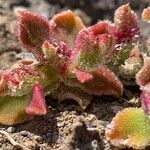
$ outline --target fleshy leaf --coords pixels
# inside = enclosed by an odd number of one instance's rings
[[[18,25],[17,29],[18,29],[17,33],[18,39],[22,45],[22,46],[26,48],[32,52],[36,58],[43,62],[44,61],[43,52],[42,54],[41,48],[42,44],[44,41],[49,39],[50,28],[49,21],[45,18],[35,13],[33,13],[25,11],[19,11],[18,14]]]
[[[59,43],[63,41],[65,43],[66,43],[69,48],[73,48],[75,41],[77,35],[79,31],[85,27],[82,22],[80,18],[73,13],[72,11],[68,10],[69,11],[64,11],[54,16],[50,22],[51,26],[55,26],[55,27],[51,33],[52,40],[54,37],[55,41],[53,41],[50,43],[54,43],[54,45],[56,40],[57,43]]]
[[[77,69],[75,73],[78,80],[82,83],[86,82],[92,79],[94,77],[89,73],[88,73],[81,71]]]
[[[50,60],[53,60],[56,55],[57,51],[56,47],[55,47],[47,41],[45,41],[42,45],[42,50],[45,57]]]
[[[144,87],[141,95],[142,105],[143,109],[144,109],[146,114],[150,116],[150,82],[145,86]]]
[[[143,149],[147,146],[150,145],[150,119],[145,115],[144,111],[140,108],[126,108],[117,114],[113,119],[109,127],[111,127],[106,130],[106,134],[107,140],[108,140],[114,145],[119,147],[120,148],[131,147],[135,149]]]
[[[146,8],[145,8],[142,13],[142,19],[147,22],[149,22],[150,20],[150,7]]]
[[[78,81],[78,79],[74,78],[66,78],[68,79],[64,80],[65,84],[69,86],[78,87],[82,89],[85,92],[89,94],[100,95],[112,95],[116,97],[120,97],[123,93],[123,86],[119,79],[117,78],[113,72],[104,66],[99,66],[99,67],[92,71],[87,72],[83,71],[84,72],[93,76],[93,78],[84,82],[83,83]]]
[[[127,42],[131,41],[133,37],[138,36],[140,35],[140,31],[137,23],[137,18],[136,14],[132,11],[129,5],[130,4],[128,4],[120,6],[115,12],[114,19],[114,20],[116,28],[117,28],[115,36],[116,38],[117,43],[126,42]]]
[[[2,73],[3,79],[2,77],[1,80],[2,83],[4,77],[5,82],[4,83],[6,84],[5,91],[4,88],[1,84],[1,88],[3,88],[2,92],[1,90],[1,95],[6,95],[17,96],[28,95],[31,91],[32,88],[36,82],[39,82],[44,88],[45,90],[48,86],[50,91],[54,88],[56,88],[59,83],[59,77],[56,68],[54,68],[49,64],[50,65],[40,66],[39,64],[33,63],[34,62],[28,64],[23,61],[19,61],[21,62],[17,62],[10,70],[2,71]]]
[[[43,88],[39,83],[35,83],[35,85],[34,85],[32,90],[30,99],[30,103],[28,107],[26,109],[27,114],[36,115],[45,115],[46,113],[46,106],[44,92]]]
[[[131,51],[128,59],[126,59],[124,64],[120,66],[120,75],[123,79],[127,80],[134,79],[136,74],[140,69],[142,66],[142,60],[140,56],[140,53],[138,48],[134,47]]]
[[[150,114],[150,57],[145,57],[144,60],[144,64],[142,68],[140,70],[136,75],[136,81],[142,91],[141,97],[142,105],[145,111],[149,116]]]
[[[105,59],[109,56],[107,55],[111,55],[111,53],[114,47],[114,39],[113,34],[112,34],[110,25],[106,22],[100,22],[95,25],[86,29],[83,29],[78,35],[76,41],[76,46],[74,50],[74,54],[73,54],[76,62],[80,69],[87,70],[87,71],[91,70],[96,67],[100,64],[105,62]]]
[[[3,75],[1,75],[0,84],[0,95],[3,94],[6,90],[7,92],[8,86],[7,81],[5,80]],[[3,74],[3,73],[2,72],[2,74]]]
[[[136,75],[136,81],[137,83],[141,88],[147,84],[150,80],[150,57],[145,57],[144,60],[144,65],[143,66]]]
[[[93,72],[89,72],[91,73],[92,76],[93,74],[93,79],[86,82],[81,85],[82,87],[83,85],[83,90],[84,90],[91,94],[100,95],[112,95],[118,97],[120,97],[123,93],[123,86],[119,79],[118,79],[112,71],[105,67],[101,66],[99,67],[95,70]]]
[[[25,111],[25,109],[27,105],[28,101],[27,102],[27,97],[25,96],[18,97],[6,96],[0,96],[0,123],[3,124],[8,125],[12,125],[24,122],[25,121],[29,120],[33,117],[32,116],[27,114]]]

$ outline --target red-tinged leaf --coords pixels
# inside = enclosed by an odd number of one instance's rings
[[[142,19],[145,21],[149,22],[150,20],[150,7],[146,8],[145,8],[142,13]]]
[[[77,69],[75,73],[78,80],[82,83],[84,83],[92,79],[93,77],[91,74]]]
[[[26,108],[26,112],[31,115],[45,115],[46,113],[46,106],[44,94],[43,88],[39,83],[35,83],[34,87],[33,87],[30,103],[28,107]]]
[[[57,70],[58,70],[59,74],[61,75],[65,75],[65,73],[66,73],[68,69],[70,64],[70,60],[69,59],[71,55],[70,51],[64,42],[60,42],[58,46],[56,47],[55,47],[47,41],[45,41],[42,46],[42,50],[47,60],[50,64],[52,66]]]
[[[82,22],[80,18],[73,13],[72,11],[68,10],[69,11],[64,11],[54,16],[50,22],[51,26],[55,26],[55,27],[51,33],[51,38],[56,40],[51,42],[54,43],[58,42],[57,43],[63,42],[66,43],[69,48],[73,48],[75,41],[77,35],[79,31],[85,27]]]
[[[145,59],[144,57],[144,64],[142,68],[140,70],[136,75],[136,81],[142,91],[141,97],[142,103],[142,105],[145,111],[149,116],[150,114],[150,57],[146,57]]]
[[[141,95],[142,105],[143,109],[145,110],[146,114],[150,115],[150,82],[149,85],[148,85],[145,87],[143,88],[149,88],[146,90],[147,89],[143,90],[143,91]]]
[[[4,92],[8,89],[8,85],[7,80],[5,80],[3,75],[2,74],[0,81],[0,95],[6,93]]]
[[[123,93],[123,86],[119,79],[117,78],[113,72],[104,66],[99,66],[99,67],[92,71],[86,72],[89,73],[93,78],[89,80],[86,80],[88,81],[82,83],[77,80],[78,79],[73,78],[69,78],[64,81],[66,81],[65,84],[72,86],[78,87],[82,89],[85,92],[89,94],[98,95],[111,95],[115,97],[120,97]]]
[[[142,68],[140,70],[136,75],[136,81],[137,83],[141,88],[147,84],[150,80],[150,57],[146,57],[145,59],[144,57],[144,64]]]
[[[120,97],[123,93],[123,86],[119,79],[118,79],[112,71],[105,67],[101,66],[99,67],[94,71],[90,73],[93,75],[93,79],[84,83],[82,86],[83,86],[83,89],[89,93],[97,95],[112,95],[118,97]]]
[[[52,57],[55,57],[57,52],[57,48],[55,47],[47,41],[45,41],[42,45],[42,50],[45,57],[50,60],[54,58]]]
[[[111,142],[114,146],[116,146],[120,149],[126,149],[130,148],[135,149],[142,149],[142,150],[146,147],[150,145],[150,120],[146,114],[144,112],[142,108],[127,108],[117,113],[117,114],[113,119],[111,123],[106,130],[106,139]]]
[[[26,62],[21,61],[19,62],[15,65],[13,66],[11,70],[7,71],[6,70],[3,74],[3,80],[8,83],[7,84],[9,88],[9,92],[11,92],[11,94],[17,91],[21,88],[22,84],[27,82],[27,80],[28,80],[35,76],[37,77],[39,75],[36,65],[33,65],[30,61],[30,63],[26,61]],[[23,64],[24,63],[26,64]],[[28,63],[30,64],[27,64]]]
[[[114,31],[115,31],[115,35],[117,43],[126,42],[132,41],[133,37],[138,37],[136,36],[140,37],[140,30],[138,26],[137,20],[137,16],[136,15],[131,9],[129,5],[130,4],[125,4],[127,5],[123,5],[117,9],[114,16],[114,20],[116,28]]]
[[[90,70],[96,67],[100,64],[105,62],[105,60],[111,53],[114,48],[114,39],[113,35],[111,31],[111,26],[106,22],[100,22],[95,25],[86,29],[82,30],[78,35],[76,41],[76,46],[74,50],[74,54],[73,54],[77,61],[76,61],[81,69],[86,70]]]
[[[41,59],[39,60],[44,61],[43,55],[41,49],[42,44],[44,41],[49,39],[50,30],[49,21],[45,18],[35,13],[33,13],[25,11],[19,11],[18,14],[18,20],[17,35],[18,39],[22,45],[24,47],[29,50],[34,54],[36,58]]]

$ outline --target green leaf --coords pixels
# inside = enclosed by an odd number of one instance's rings
[[[26,106],[27,108],[28,102],[27,97],[25,96],[18,97],[6,96],[0,96],[0,123],[3,124],[8,125],[12,125],[24,122],[25,121],[29,120],[33,117],[29,115],[25,112],[25,110]]]
[[[121,148],[124,147],[131,147],[135,149],[143,149],[147,146],[150,145],[150,120],[146,114],[145,114],[143,109],[139,108],[126,108],[117,114],[113,119],[111,125],[110,123],[110,128],[106,130],[106,136],[107,138],[112,144]]]

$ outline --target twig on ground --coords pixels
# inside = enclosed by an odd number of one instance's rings
[[[18,143],[15,141],[14,140],[9,134],[5,131],[0,130],[0,134],[1,134],[5,135],[10,142],[13,146],[17,146],[21,148],[23,149],[21,150],[30,150],[30,149],[23,145]]]

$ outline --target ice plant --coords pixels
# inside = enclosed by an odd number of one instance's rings
[[[141,96],[142,105],[145,111],[149,116],[150,114],[150,61],[149,52],[146,57],[145,55],[144,58],[144,64],[143,66],[137,74],[136,77],[136,81],[142,91]],[[142,15],[142,19],[147,22],[149,23],[150,19],[150,9],[149,7],[145,9],[144,8]],[[148,46],[148,51],[149,49],[149,44]]]
[[[143,149],[148,145],[150,145],[150,120],[146,114],[144,113],[143,109],[139,108],[126,108],[117,114],[113,119],[111,123],[106,131],[106,135],[107,139],[111,141],[113,145],[117,146],[121,148],[125,148],[127,147],[137,149]]]
[[[68,10],[56,15],[49,21],[48,19],[38,15],[39,14],[23,11],[18,11],[17,36],[19,41],[23,47],[24,47],[36,57],[32,60],[22,60],[18,62],[8,70],[1,70],[0,74],[1,78],[0,85],[0,98],[5,100],[2,106],[4,108],[0,110],[0,122],[3,124],[16,124],[28,119],[36,115],[42,115],[46,114],[46,104],[44,96],[48,94],[58,98],[59,102],[69,98],[76,100],[84,110],[91,100],[91,95],[111,95],[119,98],[123,92],[123,85],[115,74],[107,66],[106,60],[109,58],[115,48],[115,41],[114,34],[112,31],[112,25],[105,21],[97,23],[96,25],[86,28],[79,17],[74,14],[73,12]],[[64,89],[62,93],[56,94],[59,89],[61,89],[63,84]],[[11,105],[14,100],[15,105]]]
[[[110,95],[120,99],[123,93],[123,83],[131,85],[136,80],[137,84],[140,85],[142,92],[141,97],[143,106],[146,113],[140,108],[128,108],[117,114],[117,116],[113,119],[111,128],[107,130],[106,135],[108,140],[113,144],[120,147],[125,146],[136,148],[142,148],[149,144],[150,140],[149,131],[150,133],[150,121],[147,116],[150,111],[150,59],[147,55],[149,54],[141,52],[141,44],[144,39],[141,34],[136,15],[131,9],[128,3],[117,9],[114,16],[114,22],[105,21],[101,21],[94,25],[89,27],[85,27],[81,19],[70,10],[62,12],[54,16],[50,21],[46,18],[34,13],[23,11],[18,11],[17,37],[21,45],[34,55],[35,58],[30,60],[24,59],[18,62],[7,70],[0,70],[0,123],[8,125],[21,123],[32,118],[36,115],[45,115],[47,111],[45,95],[49,94],[60,102],[66,99],[72,99],[78,102],[81,108],[85,109],[90,103],[93,95]],[[149,19],[147,9],[143,14],[145,20]]]
[[[116,32],[115,32],[117,43],[128,42],[129,42],[135,38],[136,36],[139,37],[140,31],[139,26],[138,28],[137,18],[136,14],[132,11],[129,5],[130,4],[125,4],[127,5],[123,5],[116,10],[114,17],[114,21],[116,29]]]
[[[144,64],[140,71],[137,73],[136,77],[136,81],[142,91],[141,96],[142,105],[145,111],[149,116],[150,114],[150,57],[145,57],[144,60]]]
[[[140,98],[142,104],[142,108],[127,108],[117,113],[117,114],[113,119],[111,123],[106,130],[106,137],[112,144],[121,148],[125,148],[127,147],[137,149],[143,149],[148,146],[150,145],[150,117],[149,119],[150,111],[150,63],[149,50],[149,46],[144,48],[146,49],[141,53],[140,51],[140,47],[137,49],[136,45],[130,52],[129,58],[125,60],[124,64],[120,67],[122,74],[123,77],[124,75],[125,83],[129,78],[130,80],[134,77],[136,79],[136,83],[139,85],[142,92]],[[145,9],[144,10],[142,14],[142,19],[149,22],[150,18],[150,11],[149,7]],[[130,25],[131,27],[136,25],[134,24]],[[133,31],[137,31],[139,30],[135,30]]]

